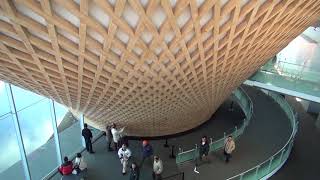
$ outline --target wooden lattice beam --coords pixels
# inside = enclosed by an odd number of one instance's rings
[[[315,21],[320,14],[320,1],[316,0],[247,0],[182,0],[176,1],[162,0],[146,1],[130,0],[126,1],[84,0],[67,1],[63,0],[2,0],[0,6],[0,79],[51,98],[78,112],[83,112],[92,126],[103,129],[106,123],[116,122],[127,127],[127,132],[132,135],[156,136],[180,132],[190,129],[206,121],[233,90],[307,27]]]

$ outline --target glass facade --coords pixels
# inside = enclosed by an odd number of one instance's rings
[[[19,145],[18,147],[17,137],[15,132],[15,128],[13,122],[13,118],[11,113],[9,113],[5,115],[3,113],[1,117],[0,118],[0,129],[1,127],[0,136],[1,147],[0,150],[0,179],[24,179],[23,168],[20,156]],[[2,173],[7,171],[8,172],[6,176],[2,176]],[[12,169],[8,168],[10,167],[15,167]],[[2,95],[2,91],[1,93],[0,95]],[[7,178],[2,178],[5,177]]]
[[[59,166],[63,156],[74,156],[75,152],[80,152],[84,148],[82,142],[81,129],[83,121],[76,117],[64,106],[52,100],[12,85],[0,81],[0,140],[1,144],[0,153],[0,179],[41,179]],[[98,130],[92,128],[94,135],[98,134]]]
[[[80,121],[71,113],[67,110],[65,109],[63,105],[56,103],[55,106],[57,121],[58,128],[57,128],[59,136],[60,143],[61,153],[64,156],[68,155],[66,156],[72,155],[78,152],[80,147],[82,146],[81,139],[81,135],[80,137],[81,131]],[[75,137],[74,134],[78,134]]]

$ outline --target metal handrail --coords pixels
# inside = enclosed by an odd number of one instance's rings
[[[275,93],[271,92],[268,92],[268,95],[271,97],[278,103],[274,96],[276,96],[279,98],[277,99],[282,99],[284,104],[288,107],[291,113],[289,119],[292,124],[292,131],[290,137],[284,146],[279,150],[275,153],[269,158],[261,163],[260,163],[254,167],[247,170],[241,173],[227,179],[228,180],[234,179],[234,178],[243,176],[243,175],[252,170],[261,167],[261,165],[262,165],[267,162],[274,159],[274,157],[282,153],[283,153],[284,149],[288,147],[289,145],[289,143],[293,142],[295,136],[298,128],[298,121],[296,117],[296,112],[295,114],[292,108],[288,103],[287,101],[286,101],[280,96]],[[271,173],[273,171],[269,171],[265,176]],[[291,151],[292,147],[292,145],[289,150]],[[285,161],[288,159],[286,158],[284,161]],[[281,162],[280,163],[281,165]]]
[[[235,130],[227,134],[228,133],[224,132],[223,138],[217,139],[216,141],[212,141],[212,139],[211,137],[210,148],[213,144],[217,144],[218,141],[221,141],[225,139],[225,137],[229,135],[229,134],[233,134],[238,132],[238,129],[246,128],[246,127],[253,116],[253,104],[250,98],[246,92],[240,87],[237,90],[237,91],[233,92],[233,95],[235,98],[239,103],[238,103],[245,113],[246,115],[246,117],[243,122],[240,126],[239,128],[236,126],[233,128],[231,129],[235,129]],[[198,154],[197,153],[197,145],[196,143],[196,147],[192,149],[185,151],[183,151],[180,147],[179,149],[179,153],[177,154],[176,161],[178,163],[182,163],[187,161],[194,160]],[[193,158],[182,162],[179,161],[180,156],[192,152],[193,150],[195,154]],[[247,105],[247,106],[241,103],[241,98],[236,96],[236,93],[238,90],[240,92],[244,95],[240,97],[246,97]],[[237,139],[240,135],[239,133],[236,137],[235,135],[235,139]],[[249,111],[246,111],[246,107],[249,107]],[[217,150],[223,147],[219,147],[214,150]]]
[[[312,70],[312,66],[308,66],[304,64],[298,64],[285,61],[281,60],[277,60],[277,62],[273,64],[270,64],[268,63],[261,67],[261,71],[262,70],[266,72],[273,72],[275,71],[279,73],[282,73],[282,75],[290,76],[294,76],[299,79],[302,79],[310,81],[310,80],[303,78],[303,74],[313,75],[320,74],[320,73],[313,69]],[[295,73],[287,71],[293,68],[286,67],[286,65],[293,66],[299,68],[299,70],[295,71]],[[272,66],[272,68],[268,68],[271,66]]]

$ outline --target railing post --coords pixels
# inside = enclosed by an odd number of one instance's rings
[[[176,158],[176,162],[179,162],[180,164],[180,157],[181,159],[180,155],[182,152],[182,150],[179,146],[179,150],[177,151],[179,151]]]
[[[21,159],[24,171],[24,175],[26,180],[31,180],[31,176],[29,166],[27,159],[27,156],[25,148],[24,141],[22,135],[20,126],[19,117],[17,111],[13,94],[12,89],[10,84],[6,84],[7,91],[9,96],[8,99],[10,103],[10,106],[12,114],[13,122],[15,129],[15,131],[19,148],[20,154]]]
[[[83,128],[84,130],[84,116],[85,115],[81,114],[79,119],[80,125],[80,133],[81,135]],[[85,141],[84,138],[81,137],[82,146],[85,147],[86,147]]]
[[[166,137],[164,147],[168,148],[169,147],[168,143],[168,139]]]
[[[243,178],[243,174],[244,176],[243,172],[240,176],[240,180],[244,179]]]
[[[195,144],[195,149],[194,156],[194,160],[196,160],[197,156],[197,152],[198,146],[199,145]]]
[[[271,167],[274,157],[275,156],[272,156],[269,162],[268,169],[268,173],[270,173]]]
[[[280,160],[280,164],[282,161],[283,156],[285,149],[285,148],[281,151]]]
[[[175,158],[177,157],[174,155],[174,147],[176,146],[172,145],[171,146],[171,155],[169,157],[174,159]]]
[[[256,167],[255,175],[255,179],[259,179],[256,177],[258,176],[258,172],[260,167],[260,165]]]

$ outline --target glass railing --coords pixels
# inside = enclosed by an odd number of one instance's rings
[[[274,65],[274,67],[278,73],[285,76],[289,76],[296,79],[304,80],[314,82],[320,82],[320,73],[313,67],[302,64],[297,64],[285,61],[278,60]]]
[[[278,151],[268,159],[256,166],[248,170],[237,175],[227,179],[228,180],[248,180],[265,179],[271,176],[281,168],[288,158],[292,149],[296,133],[297,133],[298,127],[297,115],[288,103],[283,97],[276,93],[269,91],[268,90],[267,94],[274,99],[275,102],[277,102],[286,114],[290,121],[290,123],[292,130],[290,137],[284,146]]]
[[[271,73],[267,71],[260,71],[255,74],[256,75],[251,76],[249,80],[259,82],[264,84],[271,85],[276,87],[283,88],[289,90],[294,91],[308,95],[314,96],[316,97],[320,97],[320,83],[316,83],[314,82],[297,79],[292,78],[275,73]]]
[[[263,66],[252,76],[251,76],[249,80],[262,83],[268,85],[293,91],[307,95],[311,96],[320,97],[320,72],[317,67],[309,66],[311,65],[300,64],[289,62],[290,60],[284,58],[280,56],[280,59],[273,58]],[[301,98],[310,99],[310,98],[305,97],[301,94]]]
[[[210,147],[209,152],[213,152],[218,150],[222,148],[224,145],[224,141],[227,136],[231,135],[236,139],[243,133],[246,127],[249,123],[251,119],[253,112],[253,107],[252,102],[250,98],[245,92],[242,88],[239,88],[233,92],[232,97],[240,106],[244,113],[246,117],[243,121],[239,127],[237,126],[224,132],[222,137],[217,140],[213,141],[213,138],[210,138]],[[184,162],[191,161],[195,160],[199,155],[199,149],[197,144],[196,143],[195,148],[188,150],[184,151],[182,148],[179,148],[179,151],[176,157],[176,163],[179,164]]]
[[[264,71],[277,74],[293,79],[307,81],[314,83],[319,83],[320,81],[320,75],[319,66],[314,64],[311,64],[306,60],[299,59],[287,57],[286,56],[279,53],[279,54],[271,59],[259,69],[262,71]]]

